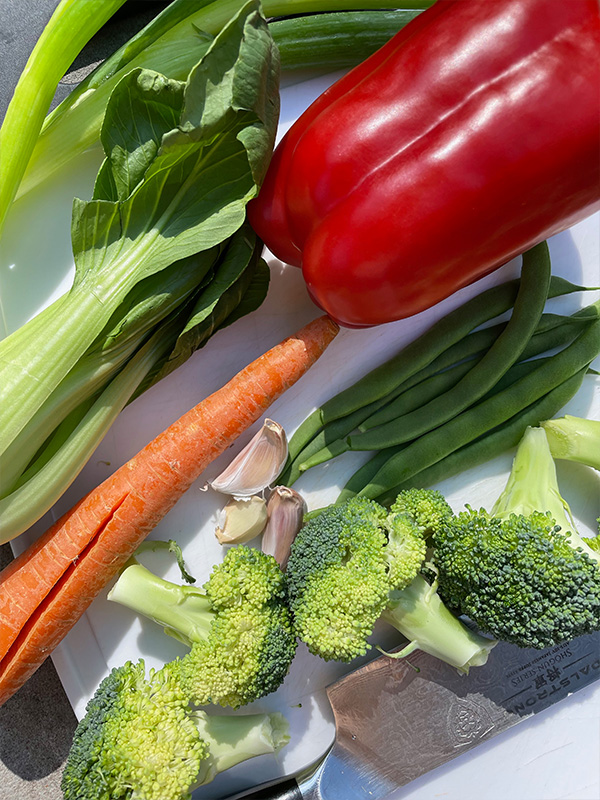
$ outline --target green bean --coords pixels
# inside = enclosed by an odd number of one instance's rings
[[[353,414],[335,421],[323,429],[299,452],[295,458],[288,455],[288,460],[285,467],[277,481],[283,485],[290,486],[300,477],[302,471],[299,466],[314,453],[319,452],[331,442],[342,439],[352,431],[370,410],[374,411],[382,402],[370,404],[369,409],[360,409]]]
[[[481,359],[449,390],[430,399],[399,419],[391,421],[374,429],[350,436],[347,444],[351,450],[376,450],[412,440],[441,425],[459,414],[487,393],[518,358],[533,334],[542,315],[548,292],[551,274],[551,264],[547,242],[542,242],[524,254],[520,286],[514,305],[513,312],[504,330]]]
[[[350,447],[346,439],[335,439],[315,452],[297,460],[294,476],[294,481],[305,471],[349,451]],[[506,388],[541,365],[546,359],[542,358],[518,363],[513,365],[483,397],[490,397]],[[408,442],[415,440],[416,436],[402,443],[378,449],[387,455],[378,462],[382,464],[394,453],[407,446]],[[470,368],[470,363],[458,365],[452,369],[428,379],[425,383],[431,384],[427,390],[433,392],[436,378],[446,376],[465,368]],[[400,397],[411,395],[411,403],[421,404],[421,384]],[[458,375],[453,375],[452,386],[458,381]],[[313,442],[320,438],[319,435]],[[376,455],[371,461],[376,460]]]
[[[508,388],[480,402],[434,430],[414,441],[399,453],[391,457],[361,492],[364,496],[375,498],[401,483],[509,419],[531,403],[539,399],[573,375],[589,365],[600,351],[600,318],[584,329],[574,342]]]
[[[434,375],[418,383],[411,388],[399,394],[393,402],[395,414],[393,420],[422,406],[426,402],[455,386],[461,378],[473,368],[473,360],[469,360]],[[362,410],[327,425],[299,455],[296,461],[298,475],[316,466],[340,455],[352,449],[348,440],[345,435],[354,429],[354,425],[346,431],[339,423],[356,418]],[[339,438],[332,436],[334,430],[339,433]],[[329,433],[329,438],[326,437],[325,432]]]
[[[420,407],[432,399],[441,395],[454,387],[473,367],[475,359],[474,358],[461,362],[449,368],[435,374],[398,395],[394,401],[375,414],[358,427],[360,431],[367,430],[371,428],[367,423],[376,418],[384,411],[393,415],[390,419],[396,419]]]
[[[428,365],[399,387],[400,391],[411,388],[421,380],[456,364],[464,359],[479,355],[488,350],[496,340],[506,326],[506,322],[501,322],[482,328],[476,329],[459,341],[449,347],[438,356]],[[551,313],[543,313],[532,339],[544,334],[551,335],[553,331],[558,331],[557,346],[566,344],[574,338],[575,334],[567,333],[567,329],[576,331],[581,325],[591,321],[597,316],[597,312],[589,310],[594,307],[587,307],[570,316]],[[551,298],[559,295],[551,293],[555,279],[553,276],[548,297]],[[390,399],[394,398],[400,392],[394,392],[389,395]],[[540,348],[535,353],[543,352]],[[526,349],[521,357],[525,357]]]
[[[301,462],[336,439],[346,435],[356,428],[361,429],[361,424],[397,397],[418,384],[424,379],[464,359],[484,352],[495,340],[504,328],[506,323],[500,323],[485,329],[473,332],[445,351],[421,371],[411,376],[388,395],[369,403],[352,413],[321,426],[319,433],[313,433],[314,438],[310,439],[304,432],[312,428],[319,409],[314,412],[304,421],[291,438],[289,444],[289,461],[285,471],[288,475],[290,465]]]
[[[591,307],[580,310],[571,316],[552,314],[543,314],[535,331],[521,354],[521,360],[531,358],[549,350],[565,346],[571,342],[582,325],[590,323],[599,314]],[[451,369],[459,366],[460,357],[471,358],[482,355],[485,350],[479,349],[479,345],[491,346],[505,327],[505,322],[473,332],[450,348],[415,377],[423,376],[423,382],[447,373],[450,360],[455,350],[457,358],[451,361]],[[396,393],[395,397],[361,422],[358,427],[359,432],[366,431],[395,419],[435,396],[426,391],[421,399],[413,390],[422,383],[414,379],[411,385],[406,385],[406,390]],[[440,380],[439,391],[445,391],[453,385],[448,377],[448,384]],[[434,370],[438,363],[443,372]],[[404,399],[410,390],[411,397]],[[460,376],[460,370],[455,374]]]
[[[515,279],[489,289],[474,297],[436,322],[423,335],[406,346],[394,357],[373,370],[353,385],[325,403],[321,408],[322,424],[350,413],[360,407],[389,393],[406,379],[428,364],[438,355],[478,326],[512,309],[521,280]],[[582,289],[561,278],[553,276],[547,297],[553,297]]]
[[[347,451],[349,447],[340,440],[354,429],[355,423],[371,410],[379,408],[358,425],[358,430],[370,430],[380,419],[382,423],[396,419],[429,401],[438,394],[452,387],[472,366],[472,358],[419,381],[419,377],[432,371],[428,367],[406,382],[390,401],[373,403],[353,414],[328,424],[321,431],[300,453],[281,479],[285,485],[292,485],[303,472]],[[538,356],[542,353],[571,343],[583,324],[589,324],[598,317],[598,310],[593,306],[588,306],[569,316],[544,313],[535,332],[520,355],[523,360]],[[502,323],[470,334],[435,360],[442,366],[446,366],[446,354],[455,349],[461,356],[471,352],[472,347],[477,348],[483,339],[474,340],[478,334],[490,331],[494,334],[488,341],[493,342],[506,325]],[[509,383],[515,380],[516,368],[520,365],[514,364],[505,376]],[[508,385],[506,381],[500,380],[498,385],[491,390],[490,394]],[[475,349],[475,357],[482,354]]]
[[[421,336],[400,350],[396,355],[370,372],[354,384],[331,398],[313,412],[304,420],[290,439],[289,445],[290,461],[294,460],[298,455],[326,424],[349,414],[371,403],[390,395],[421,370],[429,365],[446,350],[458,344],[474,329],[488,321],[510,310],[516,297],[520,281],[514,279],[487,290],[468,301],[438,321]],[[554,297],[590,289],[573,283],[557,276],[552,276],[548,297]],[[491,334],[476,330],[473,334],[485,339]]]
[[[335,502],[337,504],[343,503],[348,499],[357,495],[364,487],[370,483],[379,470],[391,456],[399,452],[407,446],[406,444],[400,445],[379,451],[359,468],[347,481]]]
[[[545,360],[525,361],[545,352],[571,343],[582,324],[586,325],[599,317],[598,306],[592,305],[579,310],[571,316],[543,314],[536,331],[521,354],[523,361],[513,365],[499,381],[484,397],[490,396],[505,388],[533,369],[538,367]],[[357,412],[327,425],[299,455],[286,476],[290,482],[286,483],[285,476],[281,481],[290,486],[308,469],[346,451],[336,440],[336,436],[342,437],[348,433],[361,413]],[[470,366],[470,362],[466,361],[436,374],[418,383],[415,376],[406,383],[413,385],[366,420],[365,424],[393,407],[393,418],[418,407],[446,387],[453,385]],[[394,453],[405,447],[406,443],[400,446],[382,449],[351,477],[347,485],[348,496],[352,496],[366,484],[382,464]],[[465,343],[465,348],[460,347],[460,355],[471,354],[470,338],[474,343],[476,335],[490,331],[494,334],[490,341],[494,340],[505,324],[498,324],[470,334],[439,357],[439,363],[445,367],[445,354]],[[474,345],[474,354],[479,355],[476,349],[478,345]],[[377,404],[370,404],[370,409]]]
[[[302,473],[316,466],[339,456],[351,449],[347,438],[338,438],[322,448],[310,456],[304,458],[298,462],[298,470]]]
[[[342,502],[350,497],[354,496],[371,481],[381,466],[393,455],[408,446],[408,442],[380,450],[360,468],[354,473],[345,485],[336,503]],[[486,396],[486,398],[502,390],[533,370],[547,359],[539,359],[537,363],[533,361],[520,362],[512,366],[507,372]]]
[[[412,487],[430,487],[445,479],[483,463],[518,445],[527,427],[536,426],[543,420],[554,417],[578,391],[588,369],[584,368],[579,371],[535,402],[493,430],[470,443],[456,450],[429,467],[415,474],[408,480],[375,498],[383,505],[390,505],[395,499],[400,491]],[[354,496],[357,492],[351,493],[344,488],[336,503]]]
[[[358,426],[359,430],[370,429],[377,420],[396,419],[429,401],[438,394],[452,387],[472,366],[472,358],[435,374],[419,382],[415,380],[422,374],[429,372],[429,367],[405,383],[411,387],[396,393],[396,397],[370,416]],[[355,420],[360,420],[362,413],[382,405],[380,401],[327,425],[297,457],[287,476],[293,483],[305,471],[347,451],[349,447],[340,440],[354,428]],[[543,314],[534,334],[527,344],[521,355],[522,360],[533,358],[543,353],[571,343],[583,324],[588,325],[600,315],[594,305],[582,309],[570,316]],[[493,394],[509,385],[535,366],[540,366],[530,362],[514,364],[500,381],[485,396]],[[493,328],[487,328],[482,331],[477,331],[464,338],[459,344],[466,343],[468,339]],[[491,327],[502,330],[505,324]]]

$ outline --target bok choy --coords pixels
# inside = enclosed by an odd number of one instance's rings
[[[22,195],[59,170],[75,156],[96,145],[107,101],[116,83],[130,70],[142,67],[155,70],[170,78],[183,80],[199,57],[197,52],[208,49],[211,39],[243,5],[245,0],[175,0],[144,28],[87,77],[46,119],[19,190]],[[322,12],[359,9],[372,9],[354,16],[333,14],[324,20],[305,18],[298,24],[292,19],[285,22],[275,19],[270,24],[273,37],[281,50],[282,62],[287,68],[323,66],[333,68],[357,63],[380,46],[422,9],[432,5],[433,0],[263,0],[262,7],[267,18],[299,15],[314,12],[320,17]],[[397,13],[376,18],[381,9],[398,9]]]
[[[267,290],[268,270],[260,258],[261,244],[245,222],[245,205],[257,192],[272,152],[279,113],[279,56],[257,2],[251,0],[224,26],[183,82],[142,67],[131,70],[117,83],[107,104],[100,135],[106,158],[98,174],[91,201],[74,200],[72,220],[72,242],[76,271],[71,290],[0,344],[0,541],[7,541],[25,530],[54,503],[75,477],[118,412],[133,397],[181,363],[216,330],[259,306]]]

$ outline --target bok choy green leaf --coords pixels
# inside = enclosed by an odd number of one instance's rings
[[[256,1],[252,0],[224,27],[183,83],[146,69],[135,68],[118,82],[107,105],[100,137],[107,157],[99,172],[91,201],[74,200],[72,222],[72,242],[76,271],[71,291],[0,343],[0,541],[5,541],[21,533],[52,505],[75,477],[118,412],[131,398],[183,362],[219,328],[261,304],[268,282],[268,271],[260,258],[262,245],[245,222],[245,205],[257,193],[272,151],[278,119],[278,54]]]

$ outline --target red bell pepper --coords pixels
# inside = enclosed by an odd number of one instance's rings
[[[316,303],[341,324],[355,328],[412,316],[483,276],[540,241],[568,227],[600,208],[600,8],[598,0],[439,0],[395,36],[388,44],[324,92],[293,125],[277,148],[259,196],[249,206],[250,222],[272,252],[284,261],[301,267],[309,290]]]

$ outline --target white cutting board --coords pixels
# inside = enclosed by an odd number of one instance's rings
[[[600,800],[600,682],[393,794],[393,800],[482,800]],[[12,543],[17,553],[88,490],[93,488],[186,410],[223,384],[247,363],[321,313],[307,296],[300,272],[271,258],[272,278],[268,299],[259,310],[218,334],[177,371],[125,409],[73,486],[35,528]],[[96,151],[80,157],[67,174],[15,206],[8,223],[0,256],[0,294],[5,325],[10,332],[68,288],[74,271],[70,247],[70,212],[72,196],[89,197],[101,155]],[[321,756],[334,738],[334,723],[323,688],[350,668],[346,665],[321,662],[301,646],[287,679],[277,692],[248,708],[282,711],[290,721],[292,740],[278,757],[261,757],[231,770],[195,794],[195,798],[218,798],[263,781],[298,772]],[[483,289],[519,274],[517,259],[481,281],[414,318],[367,330],[342,330],[327,352],[303,379],[270,408],[268,415],[284,425],[289,435],[315,406],[350,384],[428,328],[433,321]],[[82,717],[86,703],[110,668],[143,656],[149,666],[158,666],[184,650],[155,627],[105,599],[105,593],[99,596],[52,656],[76,715]],[[224,498],[201,490],[206,480],[218,473],[260,427],[258,422],[229,452],[214,463],[153,532],[153,538],[176,538],[182,546],[190,570],[201,584],[223,553],[213,534],[216,513]],[[550,241],[554,273],[586,285],[600,285],[600,217],[596,215]],[[511,453],[438,485],[457,511],[466,503],[489,506],[502,489],[510,467]],[[560,484],[584,531],[594,531],[594,519],[600,515],[599,476],[575,465],[560,464]],[[313,509],[329,503],[367,454],[350,454],[310,472],[296,484]],[[305,107],[340,73],[326,76],[287,75],[282,93],[281,135]],[[600,383],[590,376],[564,412],[600,419]],[[550,301],[552,310],[569,313],[598,297],[589,293]],[[149,555],[144,562],[168,578],[179,580],[178,570],[164,557]],[[377,640],[390,647],[397,640],[383,627],[377,629]]]

